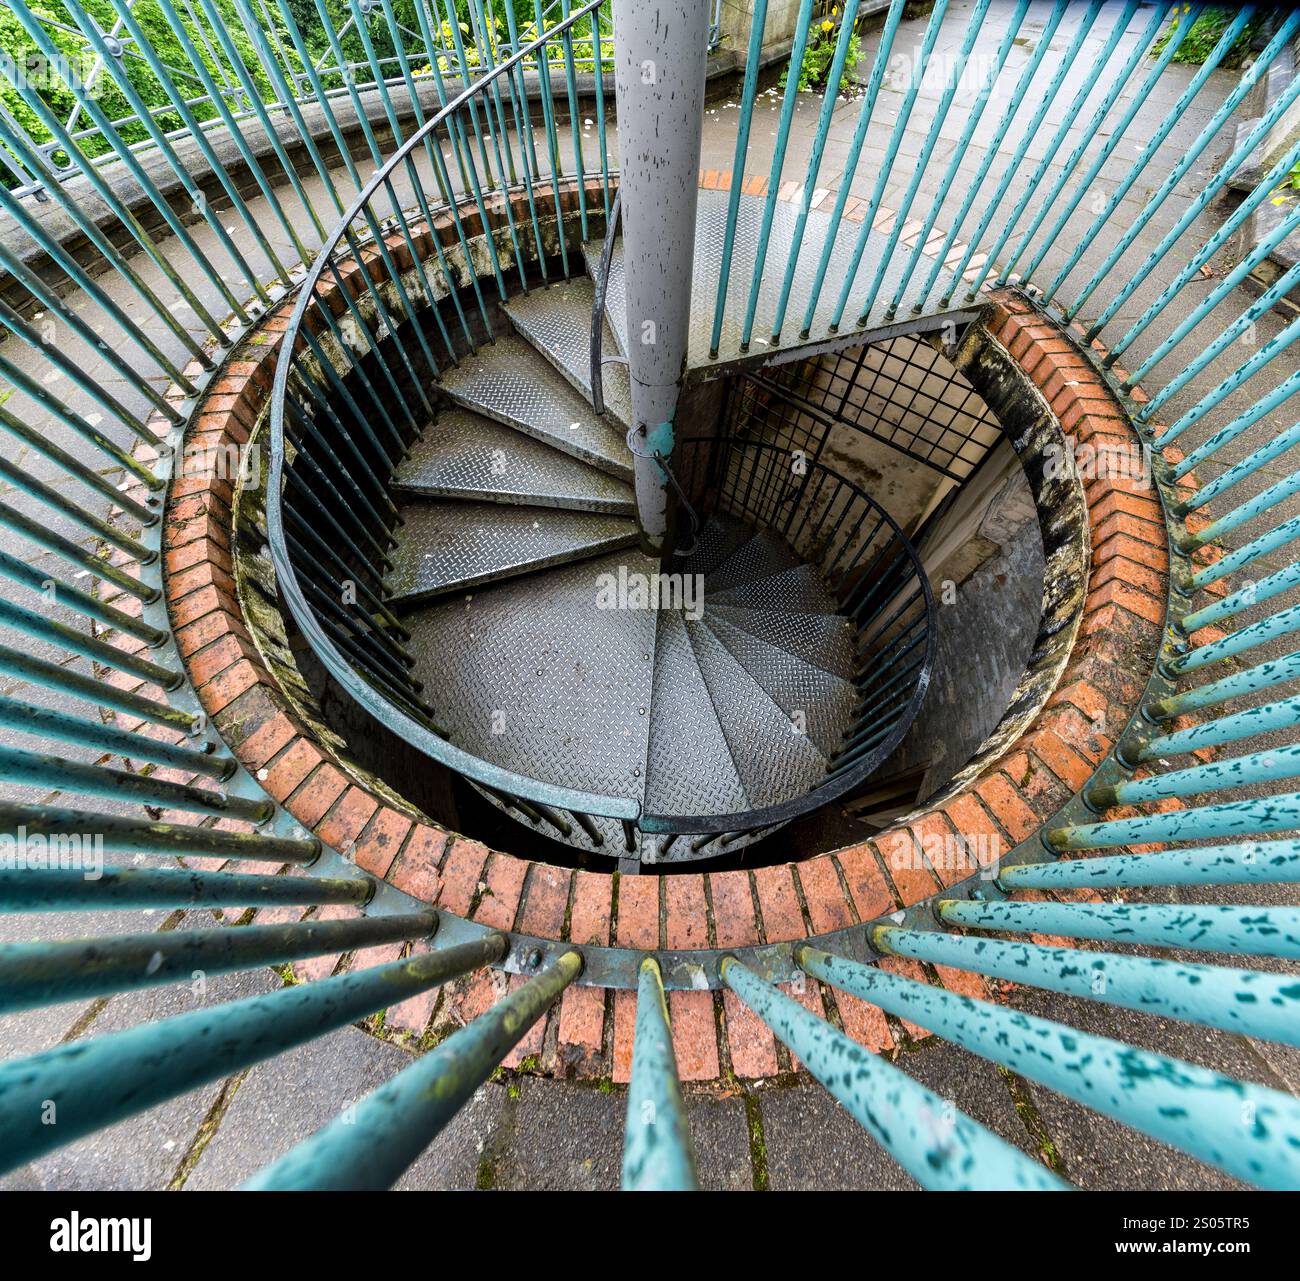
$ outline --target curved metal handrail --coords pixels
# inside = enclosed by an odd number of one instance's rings
[[[324,632],[306,598],[288,550],[281,503],[285,457],[285,403],[300,330],[336,248],[379,190],[391,181],[393,173],[435,131],[484,90],[582,19],[592,15],[606,0],[591,0],[559,24],[475,81],[417,129],[363,187],[333,229],[304,279],[284,340],[273,383],[270,422],[270,453],[266,507],[267,537],[279,589],[298,627],[333,678],[383,725],[438,762],[489,788],[571,811],[633,821],[641,809],[636,802],[543,783],[491,764],[447,742],[386,698],[376,698],[374,690]]]

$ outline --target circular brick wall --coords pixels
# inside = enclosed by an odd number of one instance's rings
[[[169,497],[166,532],[166,593],[176,637],[200,700],[237,757],[296,819],[360,867],[423,902],[490,927],[587,946],[680,950],[774,944],[847,928],[923,901],[1027,839],[1086,782],[1127,723],[1154,663],[1163,625],[1168,567],[1165,524],[1153,486],[1105,474],[1083,484],[1092,565],[1082,611],[1067,635],[1059,679],[1043,704],[964,774],[956,791],[871,840],[800,862],[742,871],[629,877],[556,867],[498,851],[438,826],[354,766],[297,712],[274,673],[284,657],[266,655],[248,618],[230,547],[234,488],[230,480],[189,476],[180,468]],[[1072,446],[1133,448],[1137,437],[1095,366],[1077,343],[1012,292],[989,294],[984,338],[1001,346],[1033,385]],[[635,993],[574,986],[518,1047],[506,1065],[537,1061],[544,1069],[626,1079],[630,1062]],[[669,994],[679,1066],[685,1080],[769,1076],[790,1066],[786,1052],[730,993],[674,990]],[[263,412],[291,307],[285,302],[239,346],[193,416],[186,451],[244,450]],[[849,996],[807,981],[793,989],[799,999],[875,1051],[924,1034]],[[520,978],[488,973],[450,985],[456,1018],[472,1016]],[[988,992],[980,978],[936,966],[938,981],[969,994]],[[918,963],[891,958],[884,967],[917,975]],[[726,186],[727,176],[709,174],[705,183]]]

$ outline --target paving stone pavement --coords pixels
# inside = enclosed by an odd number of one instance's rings
[[[409,1062],[411,1051],[362,1028],[346,1028],[234,1078],[218,1081],[60,1150],[0,1182],[5,1187],[117,1188],[234,1186]],[[400,1186],[414,1188],[607,1188],[617,1186],[626,1095],[621,1087],[502,1074],[481,1090],[405,1176]],[[787,1076],[744,1088],[690,1093],[688,1105],[703,1183],[708,1188],[903,1188],[912,1183],[828,1095],[806,1077]],[[1218,1187],[1228,1182],[1212,1170],[933,1039],[898,1054],[897,1064],[1026,1151],[1041,1153],[1084,1186]],[[1300,1081],[1300,1053],[1054,998],[1017,993],[1015,1004],[1296,1091]],[[169,987],[0,1017],[0,1054],[7,1058],[194,1008],[191,988]],[[51,918],[0,916],[0,943],[155,928],[191,928],[209,918],[107,913]],[[1195,69],[1175,66],[1095,182],[1103,196],[1113,191],[1150,131],[1174,101]],[[1126,264],[1150,251],[1227,151],[1217,141],[1188,172],[1158,218],[1139,234]],[[712,101],[705,123],[703,168],[732,169],[737,114],[734,96]],[[1235,80],[1217,71],[1153,164],[1154,173],[1199,130]],[[848,93],[836,109],[818,186],[837,191],[859,104]],[[1139,337],[1123,363],[1135,368],[1204,294],[1199,282],[1174,296],[1162,321]],[[820,100],[804,94],[798,106],[784,173],[800,179],[810,151]],[[910,119],[883,203],[896,208],[929,117],[921,110]],[[1195,403],[1241,360],[1230,351],[1189,382],[1162,413],[1169,420]],[[1201,472],[1206,480],[1291,423],[1276,409]],[[766,95],[755,114],[749,171],[764,172],[774,144],[778,99]],[[98,355],[71,341],[67,352],[136,410],[146,403],[139,387],[112,374]],[[1132,295],[1110,328],[1118,333],[1152,303],[1179,263],[1175,253]],[[269,971],[212,981],[204,1000],[225,999],[271,989],[282,981]],[[1254,400],[1254,385],[1237,390],[1189,436],[1189,448]],[[1139,183],[1097,243],[1107,249],[1132,222],[1150,191]],[[1046,258],[1041,275],[1049,280],[1088,221],[1086,202]],[[957,135],[949,123],[921,184],[920,202],[932,196]],[[884,152],[876,133],[852,181],[852,193],[867,197]],[[289,258],[289,240],[260,197],[249,202],[277,254]],[[53,708],[70,705],[58,692],[4,681],[0,692]],[[1239,288],[1205,322],[1202,333],[1217,332],[1253,299]],[[259,274],[271,266],[246,229],[230,218],[231,235]],[[972,178],[991,134],[985,123],[959,169],[956,187]],[[1198,218],[1185,243],[1202,242],[1225,216],[1217,202]],[[1239,487],[1238,502],[1286,474],[1282,459]],[[9,341],[4,354],[24,371],[39,371],[39,357]],[[107,275],[98,282],[111,297],[137,313],[124,281]],[[889,80],[881,97],[882,116],[891,120],[902,102],[902,87]],[[72,407],[98,417],[87,397],[64,382],[53,387]],[[225,262],[209,226],[196,225],[193,240],[217,262]],[[46,475],[46,463],[4,441],[4,456]],[[0,549],[41,561],[17,534],[3,531]],[[153,324],[149,333],[172,358],[184,351],[173,334]],[[899,50],[917,46],[923,23],[910,19],[901,28]],[[220,293],[206,281],[193,279],[200,300],[220,313]],[[1271,314],[1258,325],[1261,344],[1280,333],[1286,319]],[[85,453],[79,438],[54,427],[50,436],[75,455]],[[132,265],[166,297],[159,272],[137,255]],[[947,23],[939,52],[959,41],[964,21]],[[6,800],[41,800],[37,790],[5,786]],[[1294,351],[1280,354],[1273,367],[1289,374],[1300,366]],[[1210,266],[1220,277],[1240,248],[1231,245]],[[1080,137],[1073,125],[1048,178]],[[1262,901],[1295,901],[1282,890],[1255,890]],[[1085,320],[1109,300],[1103,288],[1084,311]],[[10,489],[3,496],[24,511],[27,497]],[[20,395],[8,406],[24,418],[30,409]],[[320,182],[305,179],[308,196],[322,198]],[[1028,56],[1028,45],[1013,52],[1010,69]],[[984,120],[996,121],[1002,105],[993,101]],[[1035,6],[1029,22],[1041,30],[1041,6]],[[1082,52],[1089,60],[1099,46],[1093,37]],[[27,599],[21,588],[5,588],[15,601]],[[1086,277],[1071,273],[1064,294]],[[1049,114],[1044,138],[1060,118]]]

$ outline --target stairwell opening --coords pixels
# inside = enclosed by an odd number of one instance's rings
[[[978,381],[994,388],[1004,404],[1023,400],[1022,417],[1037,418],[1041,410],[998,362],[985,369],[974,325],[967,333],[910,334],[729,374],[703,398],[717,413],[714,435],[779,456],[797,478],[809,464],[826,466],[870,495],[916,546],[937,605],[939,659],[918,716],[861,788],[752,841],[705,851],[691,861],[665,861],[645,869],[665,872],[758,865],[806,857],[868,836],[952,785],[1017,701],[1044,617],[1043,505],[1007,425],[975,387]],[[336,683],[289,621],[284,634],[301,680],[298,694],[339,755],[427,817],[503,851],[566,866],[609,866],[608,860],[544,835],[473,785],[421,754],[371,717]],[[568,446],[564,462],[575,490],[549,495],[538,521],[566,508],[627,518],[626,475],[588,448]],[[486,458],[521,424],[467,409],[465,397],[439,388],[428,427],[442,423],[467,444],[457,459]],[[488,463],[485,475],[449,481],[443,472],[431,491],[440,502],[481,503],[498,470]],[[525,311],[493,307],[489,351],[504,348],[531,334]],[[696,481],[689,496],[704,508],[721,483],[738,489],[746,472],[682,466]],[[452,615],[495,588],[489,583],[420,596]],[[538,505],[538,495],[501,481],[491,501],[516,517]],[[734,613],[693,642],[695,655],[723,629],[739,637]],[[557,299],[571,286],[585,299],[591,282],[580,279],[531,296]],[[517,443],[531,453],[555,444],[524,433]],[[596,549],[626,560],[632,538]],[[578,482],[572,460],[585,464],[594,488]],[[544,381],[558,371],[536,364],[531,375]],[[825,502],[804,484],[811,512]],[[437,682],[441,658],[421,664]],[[402,475],[392,492],[402,507]],[[537,307],[538,326],[548,324],[544,307]],[[366,379],[365,361],[351,379]]]

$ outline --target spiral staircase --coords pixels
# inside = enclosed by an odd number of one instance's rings
[[[1234,348],[1297,284],[1294,266],[1250,296],[1238,288],[1300,222],[1289,209],[1192,304],[1179,297],[1300,161],[1282,126],[1300,90],[1292,61],[1300,15],[1242,8],[1196,70],[1178,79],[1169,67],[1195,19],[1119,5],[938,4],[917,19],[897,0],[878,21],[837,188],[818,186],[858,6],[848,6],[804,164],[788,160],[798,78],[781,91],[769,150],[752,139],[767,5],[754,12],[728,184],[699,182],[708,14],[674,5],[574,8],[533,36],[492,37],[477,0],[467,30],[418,4],[422,66],[389,10],[348,4],[373,77],[365,100],[353,74],[331,88],[290,13],[229,0],[254,50],[237,47],[213,0],[198,5],[224,88],[171,0],[157,0],[258,196],[247,198],[125,0],[111,7],[183,127],[165,134],[102,29],[76,0],[67,14],[135,114],[136,144],[74,75],[80,135],[23,79],[13,84],[47,141],[0,113],[8,164],[57,205],[60,224],[5,188],[1,364],[5,458],[4,629],[0,907],[8,920],[48,920],[0,947],[0,1012],[28,1052],[0,1062],[0,1152],[7,1170],[383,1011],[490,972],[509,975],[484,1009],[341,1116],[275,1155],[250,1188],[378,1188],[394,1184],[540,1020],[576,990],[636,992],[623,1157],[625,1188],[698,1186],[675,1048],[680,998],[725,993],[705,1021],[747,1018],[774,1036],[911,1176],[927,1188],[1060,1188],[1058,1173],[797,998],[809,984],[956,1045],[1249,1184],[1300,1186],[1300,1105],[1288,1090],[1072,1025],[1084,1001],[1295,1047],[1300,801],[1293,792],[1296,680],[1292,478],[1271,468],[1297,438],[1271,420],[1300,382],[1285,364],[1296,321],[1244,356]],[[1022,407],[1003,427],[1017,446],[1115,405],[1153,453],[1157,508],[1117,490],[1108,538],[1158,539],[1169,573],[1155,652],[1121,721],[1047,820],[1028,822],[997,865],[934,878],[936,889],[840,920],[789,893],[804,930],[709,942],[716,899],[679,935],[576,937],[567,900],[550,930],[483,911],[486,881],[453,903],[453,863],[475,834],[445,833],[418,895],[358,863],[354,846],[288,806],[212,702],[226,639],[197,641],[175,580],[191,572],[230,616],[255,580],[271,602],[248,631],[298,707],[325,693],[426,772],[451,779],[616,887],[618,915],[630,919],[645,880],[727,860],[863,789],[916,722],[932,678],[936,605],[921,554],[875,496],[818,451],[801,458],[719,401],[719,388],[912,332],[974,362],[963,335],[991,324],[993,287],[1007,321],[1000,393]],[[94,1002],[320,959],[323,973],[96,1034]],[[225,413],[269,462],[265,477],[190,481],[169,442]],[[1171,98],[1100,211],[1083,199],[1138,115]],[[1036,478],[1051,595],[1066,577],[1066,494]],[[1035,669],[1073,641],[1083,600],[1042,622]],[[896,51],[941,68],[937,95],[885,81]],[[1060,994],[1059,1019],[1011,1008],[985,980]],[[192,566],[173,532],[190,520],[232,568]],[[1263,154],[1244,196],[1200,242],[1212,200]],[[1189,198],[1168,198],[1221,133],[1227,150]],[[210,923],[153,931],[139,913],[223,909]],[[35,47],[54,57],[49,22],[18,0],[12,12]],[[1007,714],[1031,719],[1058,696],[1043,676]],[[336,769],[337,728],[320,724],[302,751]],[[278,343],[273,380],[241,369],[257,344]],[[230,206],[216,211],[195,180],[197,153]],[[369,37],[377,21],[397,40],[385,75]],[[956,98],[969,62],[999,92]],[[1145,169],[1155,184],[1137,213],[1119,204]],[[335,957],[395,948],[385,963],[340,969]],[[1090,582],[1092,613],[1134,584]],[[85,1037],[48,1013],[86,1001]],[[815,26],[807,0],[794,28],[797,65]],[[1070,327],[1104,282],[1105,310],[1084,329]],[[1058,410],[1082,383],[1103,389],[1089,407]],[[611,43],[619,133],[605,117]],[[1184,370],[1163,383],[1151,373],[1176,350]],[[88,877],[87,848],[116,861]],[[1249,74],[1227,69],[1246,42]]]

